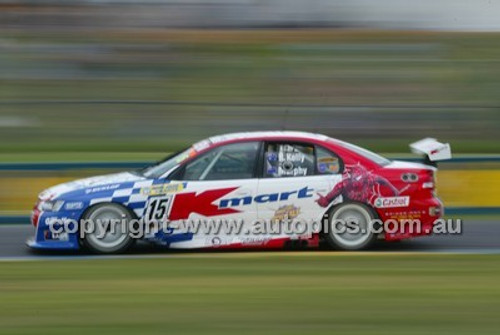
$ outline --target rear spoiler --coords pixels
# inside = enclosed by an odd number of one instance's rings
[[[436,166],[436,162],[438,161],[451,159],[452,155],[451,152],[451,148],[449,143],[444,144],[439,142],[433,138],[426,138],[410,144],[411,151],[414,153],[421,154],[425,155],[425,163],[429,165]]]

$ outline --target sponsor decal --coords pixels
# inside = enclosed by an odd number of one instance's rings
[[[223,246],[227,246],[231,244],[232,244],[233,238],[234,237],[222,236],[212,236],[206,238],[204,244],[206,247],[213,248],[218,248]]]
[[[284,205],[286,206],[279,207],[277,211],[274,214],[271,220],[271,222],[282,222],[282,221],[295,219],[300,213],[300,208],[292,205]]]
[[[397,197],[380,197],[376,199],[374,203],[375,207],[380,208],[406,207],[409,206],[410,197],[408,196],[401,196]]]
[[[231,208],[247,205],[254,203],[270,203],[289,200],[293,198],[300,199],[313,197],[313,193],[314,189],[307,187],[298,190],[256,195],[255,197],[249,196],[230,198],[220,200],[218,205],[213,203],[237,189],[238,187],[226,188],[206,191],[198,193],[194,192],[182,193],[176,194],[172,205],[172,209],[169,215],[169,220],[173,221],[176,220],[188,219],[191,213],[196,213],[207,217],[231,214],[239,213],[241,211]]]
[[[212,203],[217,200],[238,188],[239,187],[232,187],[230,188],[226,188],[214,190],[208,190],[200,193],[192,192],[177,194],[174,199],[171,212],[169,216],[169,220],[177,220],[188,219],[191,213],[196,213],[207,217],[221,215],[239,213],[239,211],[231,208],[222,208]]]
[[[220,237],[213,237],[211,242],[212,242],[213,245],[217,246],[222,244],[222,241]]]
[[[238,198],[234,198],[224,199],[220,201],[219,207],[222,208],[235,207],[243,205],[249,205],[254,202],[259,203],[269,203],[281,201],[286,201],[291,198],[295,198],[299,199],[312,197],[314,189],[307,187],[305,187],[299,190],[288,191],[275,193],[265,194],[256,195],[255,197],[249,196],[242,197]]]
[[[120,186],[120,184],[116,184],[112,185],[108,185],[97,187],[90,188],[85,190],[86,195],[87,194],[99,192],[105,191],[118,189]]]
[[[420,219],[423,217],[421,216],[425,214],[425,211],[413,210],[408,211],[404,210],[406,211],[390,212],[386,212],[385,215],[386,215],[391,219],[399,220],[408,219]]]
[[[320,157],[322,158],[318,158],[318,162],[323,163],[333,163],[338,162],[338,159],[333,157]]]
[[[83,208],[83,202],[69,202],[65,204],[64,207],[67,210],[78,210]]]
[[[141,194],[149,196],[156,196],[163,195],[180,192],[181,191],[185,189],[187,185],[187,183],[164,183],[166,184],[161,184],[155,185],[148,187],[141,188]]]
[[[277,169],[275,167],[271,166],[272,167],[268,167],[267,170],[267,174],[269,175],[273,175],[277,174]]]
[[[442,151],[447,149],[447,145],[443,145],[439,147],[430,151],[430,154],[433,155],[434,155]]]
[[[269,162],[273,162],[278,161],[278,157],[277,153],[273,152],[268,152],[266,153],[267,159]]]
[[[74,220],[66,216],[62,217],[53,216],[45,218],[45,225],[49,226],[52,225],[58,224],[62,224],[74,221]]]
[[[339,162],[337,158],[333,157],[323,157],[318,159],[318,168],[319,172],[324,173],[335,173],[339,171]]]
[[[242,237],[240,243],[245,246],[259,246],[266,245],[271,239],[271,237]]]
[[[401,193],[387,179],[368,170],[360,164],[348,165],[343,173],[341,182],[336,183],[331,191],[325,195],[320,194],[317,203],[322,207],[327,207],[340,196],[342,196],[343,201],[350,200],[365,203],[373,203],[377,207],[392,207],[390,200],[384,201],[391,198],[384,198],[383,195],[388,195],[392,194],[397,195]],[[371,199],[381,199],[374,201]],[[396,200],[396,205],[399,205]]]
[[[146,206],[146,210],[144,218],[145,218],[147,223],[156,222],[166,222],[167,215],[171,202],[172,196],[157,196],[155,197],[151,197],[148,202]]]
[[[69,241],[69,237],[68,233],[64,232],[57,233],[55,232],[51,232],[50,230],[46,230],[44,233],[44,239],[47,240],[67,241]]]

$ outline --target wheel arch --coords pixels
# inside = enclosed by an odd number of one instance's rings
[[[97,206],[109,204],[117,205],[123,208],[131,215],[132,219],[136,219],[138,220],[139,218],[132,208],[131,208],[124,204],[119,202],[107,201],[101,201],[103,202],[98,202],[88,206],[87,207],[81,214],[79,218],[79,221],[83,219],[84,219],[88,212]]]

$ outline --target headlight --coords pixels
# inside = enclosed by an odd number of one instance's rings
[[[43,211],[55,212],[59,211],[62,207],[65,201],[59,200],[56,201],[44,201],[39,204],[39,209]]]

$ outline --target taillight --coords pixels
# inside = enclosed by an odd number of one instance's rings
[[[434,189],[435,187],[435,178],[434,171],[432,170],[426,170],[426,172],[425,176],[422,181],[422,188],[425,189]]]
[[[434,186],[434,182],[425,182],[422,184],[422,188],[427,189],[433,189],[435,185]]]

